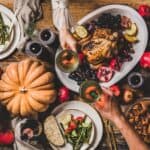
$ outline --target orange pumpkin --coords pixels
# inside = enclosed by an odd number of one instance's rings
[[[56,90],[54,89],[54,85],[53,81],[54,77],[53,73],[47,71],[44,65],[43,65],[39,62],[31,59],[27,59],[18,63],[12,63],[7,67],[5,72],[3,74],[0,81],[0,102],[4,105],[5,105],[8,111],[15,115],[27,116],[33,114],[37,112],[41,112],[45,111],[48,107],[50,103],[54,102],[54,101],[56,97]]]

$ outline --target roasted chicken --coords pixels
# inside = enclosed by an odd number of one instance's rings
[[[96,65],[100,63],[106,58],[110,58],[112,56],[114,48],[115,49],[117,49],[117,45],[118,33],[116,32],[112,32],[112,30],[110,29],[98,28],[100,29],[96,29],[91,37],[87,37],[86,39],[80,41],[80,43],[82,46],[82,50],[84,54],[87,58],[88,62],[93,65]]]

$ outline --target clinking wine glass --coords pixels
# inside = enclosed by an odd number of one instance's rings
[[[102,90],[98,83],[96,81],[90,80],[86,80],[88,81],[85,81],[81,84],[79,92],[80,93],[80,97],[86,102],[89,103],[93,103],[99,100],[100,100],[102,92]]]
[[[66,73],[70,73],[74,71],[78,68],[79,64],[79,62],[78,53],[71,50],[62,50],[57,56],[56,60],[56,64],[61,71]]]

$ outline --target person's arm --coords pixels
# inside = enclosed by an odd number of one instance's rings
[[[125,118],[120,109],[120,108],[112,97],[107,94],[103,94],[101,97],[100,101],[97,101],[94,105],[94,106],[100,113],[103,117],[113,122],[118,128],[124,137],[128,145],[130,150],[149,150],[148,146],[144,143],[144,142],[138,135],[135,130],[131,127],[129,123]]]
[[[120,131],[125,139],[128,145],[130,150],[149,150],[148,146],[144,143],[144,142],[136,132],[131,126],[128,121],[127,121],[123,115],[122,115],[118,117],[113,121]]]
[[[72,17],[71,16],[68,9],[68,0],[51,0],[52,2],[52,7],[53,13],[52,11],[53,18],[53,22],[55,26],[59,32],[60,43],[63,49],[69,49],[76,50],[76,41],[73,37],[70,32],[70,29],[73,25]]]

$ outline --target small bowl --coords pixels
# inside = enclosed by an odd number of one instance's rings
[[[101,88],[97,82],[92,80],[89,80],[85,81],[81,84],[79,92],[81,97],[81,99],[82,97],[84,101],[88,103],[92,103],[100,99],[101,94],[102,92]],[[91,89],[87,89],[90,87],[91,87]],[[89,94],[87,97],[86,94]]]
[[[56,64],[61,71],[66,73],[70,73],[74,71],[78,68],[79,64],[79,60],[78,55],[77,53],[71,50],[64,50],[60,52],[57,56],[56,60]]]

